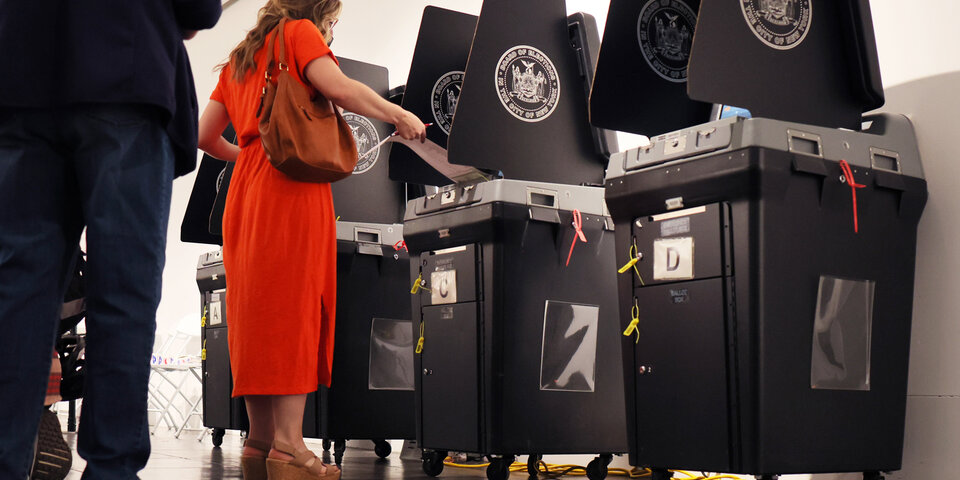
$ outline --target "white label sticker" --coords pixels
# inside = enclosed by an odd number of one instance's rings
[[[661,223],[660,227],[661,231],[661,236],[665,237],[688,233],[690,232],[690,217],[683,217],[675,219],[667,220]]]
[[[662,238],[654,241],[654,280],[681,280],[694,278],[694,239],[690,237],[682,237],[680,238]]]
[[[457,297],[456,270],[446,270],[442,271],[436,271],[431,273],[431,302],[435,305],[457,303]]]
[[[222,312],[221,307],[222,303],[220,301],[216,301],[209,304],[209,318],[208,325],[217,325],[223,323],[222,316]]]

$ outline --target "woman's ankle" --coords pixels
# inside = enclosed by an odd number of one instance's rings
[[[281,452],[275,449],[271,449],[267,457],[267,458],[285,461],[290,461],[294,459],[293,456],[284,452]]]
[[[307,448],[302,437],[297,437],[285,438],[279,435],[274,438],[273,447],[269,453],[269,458],[273,458],[281,460],[292,460],[297,452],[308,449]]]
[[[267,457],[271,443],[268,441],[259,441],[255,439],[252,440],[248,438],[244,443],[243,454],[244,456],[259,457]]]

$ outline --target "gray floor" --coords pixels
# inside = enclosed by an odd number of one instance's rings
[[[147,465],[140,475],[141,480],[193,480],[206,479],[213,480],[242,478],[240,469],[241,439],[238,435],[228,433],[220,447],[213,448],[209,434],[199,443],[196,433],[185,432],[178,440],[170,433],[161,431],[152,437],[152,455]],[[379,459],[370,449],[348,446],[343,462],[343,480],[376,479],[430,479],[423,472],[419,461],[401,460],[396,450],[387,459]],[[439,478],[486,479],[485,469],[467,469],[446,467]],[[84,462],[76,453],[76,433],[66,433],[65,437],[74,453],[74,462],[67,480],[80,480]],[[320,441],[308,440],[308,446],[318,453],[323,450]],[[514,473],[511,478],[528,478],[526,474]]]

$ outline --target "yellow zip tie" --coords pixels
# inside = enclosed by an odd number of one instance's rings
[[[341,217],[342,216],[337,216],[335,219],[335,221],[339,221]]]
[[[638,258],[632,258],[630,261],[618,270],[618,273],[622,274],[623,273],[627,272],[631,267],[636,268],[635,266],[639,260]]]
[[[206,360],[206,349],[205,347],[206,343],[206,339],[204,339],[203,343],[203,347],[201,351],[201,360],[204,361]]]
[[[635,304],[631,310],[632,319],[626,330],[623,333],[624,336],[631,336],[632,333],[636,332],[637,336],[635,343],[639,343],[639,339],[640,337],[638,328],[639,320],[639,311],[638,302],[635,297]]]
[[[417,294],[420,289],[427,291],[431,290],[423,285],[422,272],[418,276],[411,288],[410,293],[413,294]]]
[[[635,272],[642,286],[646,286],[639,271],[636,266],[640,259],[639,255],[637,252],[637,247],[635,243],[630,249],[629,254],[631,260],[617,271],[619,274],[623,274],[632,268]]]
[[[206,323],[208,310],[208,306],[204,305],[203,313],[201,319],[201,328],[205,327]]]
[[[424,324],[421,320],[420,325],[420,336],[417,343],[416,350],[416,354],[421,354],[422,352],[425,340],[424,337]]]

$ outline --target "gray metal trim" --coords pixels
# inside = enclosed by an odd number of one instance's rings
[[[895,173],[902,173],[901,161],[899,153],[874,147],[870,147],[870,156],[872,169],[887,171]],[[878,165],[877,158],[879,156],[887,157],[893,160],[895,164],[893,169]]]
[[[498,202],[530,206],[531,193],[547,193],[556,195],[555,205],[551,207],[532,205],[542,208],[554,208],[560,211],[571,211],[575,209],[586,215],[609,216],[604,199],[605,192],[603,187],[580,186],[516,180],[500,179],[467,186],[453,186],[455,193],[446,193],[450,187],[441,192],[411,200],[407,204],[405,220],[467,207]],[[476,192],[465,192],[464,189],[476,189]],[[441,205],[441,201],[447,202]]]
[[[387,246],[393,246],[403,240],[403,224],[383,224],[337,221],[337,240],[365,244],[373,244]],[[360,241],[358,238],[360,233],[375,233],[379,235],[379,242],[374,242]]]
[[[222,264],[223,261],[222,256],[222,248],[217,250],[208,252],[203,254],[199,256],[197,268],[201,268],[216,264]]]
[[[905,115],[880,114],[863,117],[869,127],[861,132],[799,124],[763,118],[746,119],[738,117],[728,118],[651,138],[651,145],[617,153],[612,156],[607,174],[607,180],[624,176],[631,172],[657,167],[678,164],[711,155],[752,147],[759,147],[783,151],[791,151],[791,140],[796,137],[819,140],[819,157],[833,161],[845,160],[852,165],[871,169],[874,164],[874,155],[879,151],[899,160],[899,173],[906,176],[924,178],[916,136],[912,124]],[[714,128],[718,133],[718,140],[712,143],[692,141],[700,133]],[[731,135],[729,143],[718,148],[716,143],[721,142],[727,131]],[[685,138],[686,144],[682,149],[676,144],[676,138]]]

